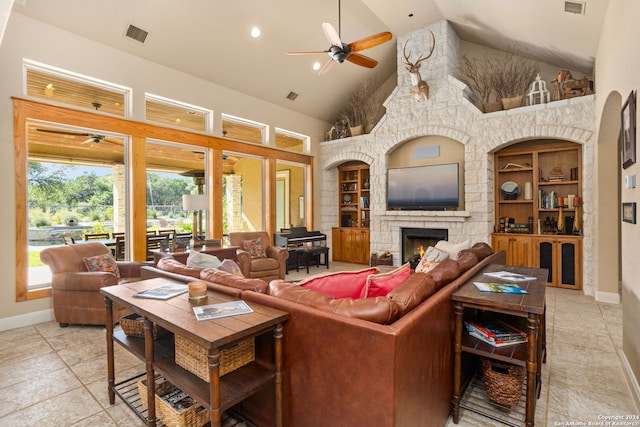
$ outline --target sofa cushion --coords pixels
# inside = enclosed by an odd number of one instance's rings
[[[221,262],[216,256],[195,251],[190,251],[186,264],[188,267],[199,268],[217,268],[220,266]]]
[[[266,253],[262,239],[262,236],[252,240],[243,240],[242,245],[242,249],[250,253],[251,257],[266,257]]]
[[[381,324],[385,324],[392,323],[400,317],[400,312],[398,306],[389,299],[385,297],[369,298],[336,298],[330,295],[301,286],[280,280],[273,280],[269,286],[269,291],[270,295],[287,300],[308,306],[327,312],[347,317],[360,319]]]
[[[203,268],[193,268],[186,265],[173,258],[169,257],[166,257],[159,260],[156,267],[161,270],[173,273],[191,277],[200,278],[200,273]]]
[[[428,272],[434,268],[442,261],[449,258],[449,253],[431,246],[429,246],[421,259],[415,269],[416,272],[422,272],[424,273]]]
[[[448,241],[442,240],[436,243],[435,248],[442,250],[448,253],[451,260],[457,260],[458,254],[461,250],[470,248],[470,242],[468,239],[464,241],[459,243],[453,243]]]
[[[437,288],[436,284],[431,276],[424,273],[416,273],[411,275],[399,286],[388,293],[386,297],[390,299],[393,303],[397,305],[399,311],[398,315],[401,317],[420,304],[436,292]]]
[[[459,252],[457,261],[461,269],[461,272],[465,272],[478,263],[478,259],[474,252],[473,253],[470,249],[466,249]]]
[[[88,257],[84,257],[83,260],[88,272],[108,272],[114,274],[118,278],[120,278],[120,274],[118,266],[114,257],[109,253],[104,254]]]
[[[454,280],[462,274],[462,270],[458,262],[451,259],[446,259],[428,273],[433,279],[436,284],[438,290]]]
[[[221,264],[217,267],[218,270],[227,272],[234,275],[242,277],[244,277],[240,268],[236,262],[230,259],[224,259]]]
[[[380,271],[375,267],[365,269],[356,271],[343,271],[316,276],[302,280],[298,284],[308,289],[312,289],[332,296],[336,298],[346,298],[344,297],[358,298],[364,294],[364,288],[369,275],[378,273]]]
[[[268,287],[266,282],[261,279],[251,278],[247,278],[217,269],[203,269],[200,273],[200,278],[205,281],[243,290],[248,290],[266,294]]]
[[[402,266],[386,273],[372,274],[367,277],[362,297],[367,298],[374,298],[380,296],[385,296],[392,290],[401,284],[408,278],[411,273],[410,263],[407,263]]]
[[[470,248],[468,250],[474,253],[478,259],[480,261],[481,261],[488,256],[493,254],[494,252],[490,245],[484,242],[477,242]]]

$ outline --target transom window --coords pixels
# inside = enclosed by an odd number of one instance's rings
[[[224,114],[222,114],[222,135],[228,138],[261,144],[265,142],[267,130],[267,125],[260,123]]]
[[[207,132],[211,132],[212,128],[212,111],[207,109],[150,94],[145,94],[145,105],[146,119],[154,122],[167,124],[184,128]]]
[[[59,103],[96,111],[113,114],[120,116],[130,116],[130,108],[131,89],[118,85],[68,71],[25,60],[24,65],[26,86],[24,91],[27,95]]]
[[[275,131],[275,146],[279,148],[285,149],[298,152],[309,152],[309,145],[310,137],[282,129],[276,128]]]

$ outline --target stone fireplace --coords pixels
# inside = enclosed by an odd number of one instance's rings
[[[320,169],[318,201],[320,207],[318,228],[330,236],[332,227],[339,226],[338,209],[338,179],[337,166],[348,161],[361,161],[370,165],[370,250],[380,252],[391,251],[396,266],[404,261],[401,228],[447,229],[449,241],[456,243],[466,240],[490,243],[494,224],[494,177],[493,152],[515,143],[530,140],[560,140],[583,144],[583,201],[584,211],[583,273],[585,294],[593,294],[594,263],[592,226],[594,218],[592,188],[596,187],[593,178],[593,155],[595,143],[595,95],[591,95],[483,114],[467,87],[455,77],[459,59],[461,41],[449,23],[443,21],[398,37],[397,85],[385,102],[386,113],[370,134],[323,142],[319,146],[318,162]],[[446,211],[403,211],[387,210],[387,171],[390,157],[396,148],[417,138],[452,141],[464,146],[464,153],[457,161],[464,172],[461,209]],[[429,99],[418,103],[411,94],[410,76],[402,63],[402,47],[407,41],[407,49],[417,53],[430,46],[430,30],[435,34],[436,47],[430,59],[422,63],[421,74],[430,87]],[[555,76],[541,76],[544,80],[552,80]]]
[[[434,246],[439,240],[448,240],[448,229],[418,228],[401,228],[401,245],[400,252],[402,255],[401,264],[408,262],[414,270],[428,246]]]

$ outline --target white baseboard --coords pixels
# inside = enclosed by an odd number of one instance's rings
[[[624,372],[625,377],[627,380],[637,407],[640,408],[640,385],[637,378],[636,378],[626,357],[623,350],[620,349],[618,352],[622,363],[622,367]]]
[[[11,317],[5,318],[0,319],[0,331],[8,330],[31,325],[39,323],[53,320],[53,313],[52,309],[48,309],[39,311]]]
[[[601,302],[615,304],[620,304],[621,302],[620,294],[618,293],[607,292],[603,292],[597,291],[595,297],[596,301]]]

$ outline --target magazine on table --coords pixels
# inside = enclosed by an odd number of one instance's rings
[[[498,271],[494,272],[484,273],[484,275],[508,281],[517,282],[535,280],[538,278],[534,277],[528,276],[517,273],[505,271]]]
[[[475,332],[469,332],[469,336],[470,335],[478,339],[491,345],[496,347],[500,347],[519,344],[527,342],[527,338],[525,337],[520,340],[502,340],[498,339],[488,338],[483,335],[479,333],[474,331]]]
[[[244,301],[240,300],[241,301],[234,301],[223,303],[212,304],[203,306],[194,306],[193,310],[196,316],[197,320],[206,320],[243,314],[252,313],[253,311]]]
[[[133,295],[135,297],[157,299],[166,300],[187,292],[188,290],[188,285],[184,284],[167,283],[163,285],[147,290],[139,292]]]
[[[528,291],[520,287],[519,285],[511,283],[497,283],[477,282],[473,282],[477,289],[483,292],[505,293],[512,294],[528,294]]]

